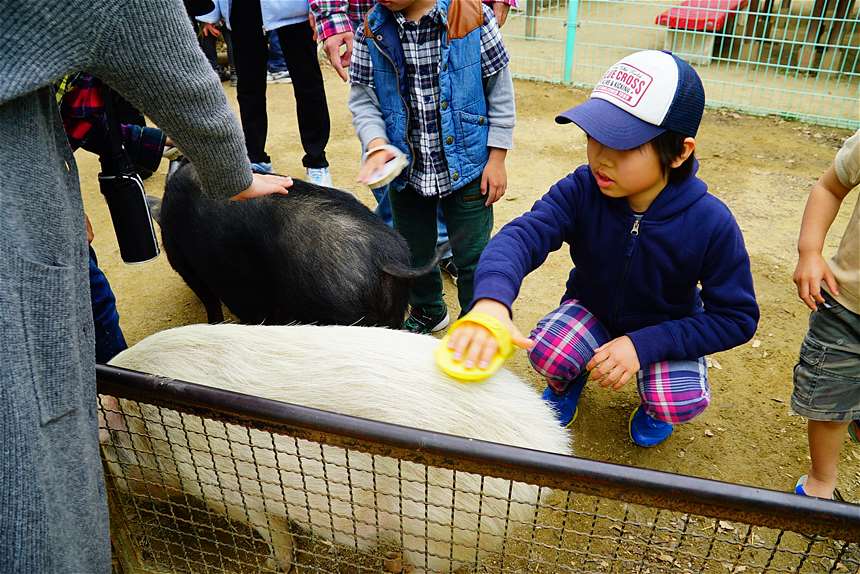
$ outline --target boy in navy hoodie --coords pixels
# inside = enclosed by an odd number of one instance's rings
[[[690,421],[708,406],[710,395],[704,356],[745,343],[754,334],[759,315],[754,293],[749,260],[738,225],[727,207],[696,177],[695,138],[704,107],[704,91],[697,73],[684,61],[667,52],[645,51],[632,54],[612,66],[594,89],[588,101],[557,116],[557,123],[573,122],[586,132],[588,162],[560,181],[524,215],[507,224],[490,242],[478,263],[473,310],[494,316],[510,331],[515,345],[528,349],[533,367],[548,379],[543,398],[553,405],[564,427],[576,418],[578,400],[587,378],[617,391],[635,376],[641,403],[630,415],[629,434],[636,445],[653,447],[670,437],[674,424]],[[540,321],[527,340],[512,323],[510,310],[524,277],[564,243],[568,243],[573,265],[560,306]],[[498,347],[489,330],[468,321],[451,333],[449,347],[465,367],[487,368]]]

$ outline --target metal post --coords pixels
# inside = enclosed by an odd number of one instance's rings
[[[536,25],[537,5],[539,0],[526,0],[527,3],[526,8],[527,15],[525,21],[525,35],[527,39],[533,39],[536,35]]]
[[[575,42],[578,14],[578,0],[568,0],[568,4],[566,26],[567,26],[566,35],[564,66],[564,71],[563,80],[566,85],[572,83],[572,73],[574,65],[575,47]]]

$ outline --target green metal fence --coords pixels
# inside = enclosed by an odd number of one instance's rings
[[[512,12],[504,29],[505,42],[511,54],[512,70],[517,77],[564,83],[585,87],[593,86],[611,64],[632,51],[647,49],[667,49],[693,63],[704,81],[709,106],[727,107],[756,114],[772,114],[840,127],[860,129],[860,3],[848,0],[521,0],[519,10]]]

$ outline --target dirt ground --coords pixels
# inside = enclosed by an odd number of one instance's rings
[[[582,457],[776,489],[789,490],[808,464],[804,419],[789,412],[792,370],[809,314],[795,294],[791,278],[795,260],[795,241],[806,196],[815,179],[828,165],[848,132],[771,118],[749,117],[726,111],[707,110],[697,142],[701,177],[710,184],[710,191],[727,203],[740,223],[751,257],[762,318],[753,342],[714,357],[710,374],[713,400],[708,410],[693,422],[679,427],[668,442],[651,450],[633,446],[626,433],[627,417],[638,401],[634,384],[614,393],[591,385],[584,391],[580,415],[573,428],[576,452]],[[583,100],[588,93],[559,86],[521,81],[516,83],[518,116],[514,148],[508,159],[509,192],[495,207],[496,229],[526,210],[556,181],[585,161],[585,139],[575,127],[555,125],[554,114]],[[98,192],[96,158],[84,152],[77,153],[85,203],[96,232],[94,246],[117,295],[122,326],[130,344],[162,329],[206,321],[203,307],[164,258],[134,267],[121,262],[106,207]],[[353,192],[370,207],[375,203],[369,191],[355,183],[360,154],[346,105],[347,88],[330,69],[324,70],[333,130],[328,149],[335,185]],[[514,308],[517,325],[526,332],[558,302],[571,264],[566,250],[552,254],[544,266],[527,278]],[[278,172],[303,175],[291,85],[269,85],[269,151]],[[860,500],[860,448],[846,445],[842,457],[840,488],[848,500]],[[835,249],[855,198],[849,196],[826,245],[829,254]],[[507,366],[539,387],[544,386],[519,352]],[[149,194],[161,195],[166,165],[145,183]],[[446,297],[453,312],[457,310],[455,287],[446,281]],[[235,89],[224,84],[229,98],[235,106]]]

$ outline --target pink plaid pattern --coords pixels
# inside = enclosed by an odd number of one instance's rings
[[[596,348],[609,341],[609,335],[596,318],[576,300],[572,299],[564,302],[559,308],[542,318],[529,336],[537,343],[528,355],[533,367],[548,380],[548,384],[557,392],[561,392],[575,379],[580,375],[593,355]]]
[[[375,5],[376,0],[310,0],[310,7],[316,20],[319,41],[323,41],[330,36],[346,32],[354,31],[363,21],[367,11]],[[517,0],[495,0],[507,4],[513,8],[517,7]],[[493,0],[483,0],[485,4],[492,5]]]
[[[566,387],[584,372],[585,366],[594,354],[594,350],[611,339],[609,334],[593,314],[579,304],[578,300],[573,299],[564,302],[560,307],[541,319],[530,336],[536,343],[528,356],[535,370],[547,378],[548,385],[558,392],[564,391]],[[647,414],[659,420],[675,424],[689,421],[703,411],[711,401],[705,359],[701,357],[693,360],[661,361],[644,367],[636,375],[638,392]]]
[[[641,399],[647,414],[659,420],[675,424],[689,421],[703,412],[710,402],[710,392],[705,358],[701,357],[694,360],[661,361],[647,366],[637,373],[637,385]]]

